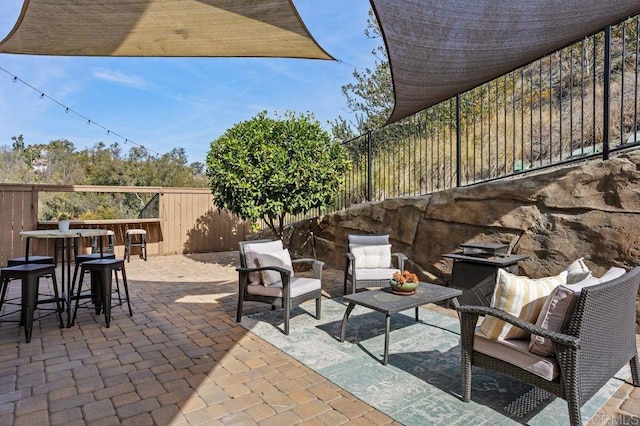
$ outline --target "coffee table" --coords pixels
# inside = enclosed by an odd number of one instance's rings
[[[385,314],[386,320],[384,354],[382,364],[386,366],[388,359],[389,340],[390,326],[390,316],[396,313],[415,308],[415,320],[419,321],[419,306],[430,303],[434,303],[451,300],[456,309],[459,305],[457,299],[458,296],[462,295],[462,291],[458,289],[421,282],[413,295],[400,295],[392,293],[389,287],[373,290],[369,290],[344,296],[343,299],[349,303],[342,320],[340,341],[344,342],[348,317],[356,305],[360,305]]]

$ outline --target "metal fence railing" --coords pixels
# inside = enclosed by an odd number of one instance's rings
[[[639,44],[640,22],[637,15],[555,52],[521,68],[393,124],[369,132],[344,143],[351,159],[352,168],[345,175],[343,185],[334,205],[322,213],[337,211],[358,203],[397,197],[423,195],[459,186],[464,186],[505,177],[531,170],[598,155],[606,160],[612,151],[636,145],[640,142],[639,101]],[[313,210],[307,217],[317,216],[318,210]],[[291,221],[307,218],[295,217]]]

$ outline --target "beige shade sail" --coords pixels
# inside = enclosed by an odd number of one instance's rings
[[[395,106],[388,123],[394,122],[518,68],[600,30],[610,24],[616,23],[640,11],[640,0],[435,0],[371,0],[384,37],[390,63],[395,96]]]
[[[236,57],[281,57],[327,59],[334,59],[318,45],[307,29],[290,0],[25,0],[19,19],[11,32],[0,44],[0,52],[22,54],[76,56]]]

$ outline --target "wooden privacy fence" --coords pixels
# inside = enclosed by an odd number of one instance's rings
[[[147,246],[149,256],[236,250],[239,242],[245,239],[251,231],[250,224],[235,217],[225,211],[219,211],[213,204],[213,196],[208,188],[121,187],[109,186],[69,186],[14,184],[0,184],[0,266],[5,266],[8,258],[23,256],[24,244],[19,234],[24,230],[47,229],[58,226],[56,222],[38,221],[38,206],[39,194],[45,192],[149,193],[158,194],[158,218],[105,220],[71,221],[71,228],[102,228],[114,230],[116,236],[116,255],[122,258],[124,251],[124,234],[127,229],[140,228],[146,230],[148,235]],[[34,241],[32,254],[49,255],[53,252],[53,242]],[[85,252],[90,242],[84,240]]]

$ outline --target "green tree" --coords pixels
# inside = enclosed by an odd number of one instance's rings
[[[265,110],[253,118],[235,125],[212,143],[207,156],[207,173],[214,198],[214,204],[219,208],[228,210],[246,220],[256,221],[263,218],[277,238],[282,238],[285,214],[297,215],[332,203],[345,173],[349,166],[344,149],[340,144],[332,142],[329,134],[321,128],[320,124],[311,113],[297,115],[288,111],[283,117],[269,118]]]
[[[381,44],[372,51],[375,59],[373,68],[367,68],[362,71],[356,70],[352,73],[356,81],[342,86],[342,91],[346,99],[349,110],[355,113],[356,123],[350,123],[341,116],[332,123],[332,135],[339,140],[347,140],[371,130],[382,127],[391,114],[394,103],[394,95],[389,62],[386,49],[382,43],[381,30],[373,13],[370,9],[366,28],[364,32],[368,38],[380,40]]]

